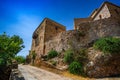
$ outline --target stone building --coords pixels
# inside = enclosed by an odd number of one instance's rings
[[[88,18],[75,18],[74,21],[74,28],[75,30],[79,28],[81,26],[77,26],[82,23],[94,21],[108,18],[112,17],[113,19],[120,20],[120,6],[118,6],[112,3],[106,1],[106,2],[103,3],[99,8],[94,10]]]
[[[43,64],[45,63],[41,61],[44,59],[40,57],[46,55],[51,49],[56,50],[59,54],[60,52],[59,56],[53,59],[57,63],[56,68],[62,69],[61,68],[61,66],[65,67],[65,65],[61,63],[65,62],[63,61],[64,53],[67,50],[72,49],[78,52],[82,49],[86,48],[88,53],[87,61],[84,62],[85,66],[85,69],[84,67],[86,74],[90,77],[102,77],[111,76],[115,75],[120,74],[120,55],[109,55],[108,57],[101,54],[103,54],[103,53],[99,51],[99,52],[93,49],[92,47],[94,42],[100,38],[103,37],[110,37],[108,36],[120,38],[120,7],[113,4],[109,2],[104,2],[99,9],[94,10],[91,15],[87,18],[79,18],[74,20],[74,26],[75,30],[72,30],[66,31],[66,27],[50,19],[46,18],[45,18],[34,32],[33,35],[31,51],[35,51],[35,52],[37,55],[35,59],[36,60],[32,59],[31,55],[28,56],[28,62],[30,63],[34,63],[34,64],[39,66],[40,65],[46,66],[48,64]],[[106,65],[106,63],[108,64],[110,65]],[[75,52],[74,54],[76,54]]]
[[[119,29],[120,21],[120,7],[116,5],[109,2],[104,2],[101,6],[100,8],[94,10],[91,15],[87,18],[78,18],[74,19],[74,29],[77,30],[77,29],[83,32],[88,35],[84,36],[85,40],[82,38],[84,40],[76,41],[77,40],[78,37],[73,36],[78,33],[77,32],[71,31],[66,31],[66,27],[50,19],[46,18],[45,18],[34,32],[33,35],[31,51],[35,51],[35,54],[36,52],[38,56],[45,55],[52,49],[57,50],[58,52],[62,51],[62,49],[66,50],[70,47],[69,46],[68,42],[74,41],[72,42],[80,46],[81,45],[86,45],[97,39],[101,37],[110,36],[119,36],[120,28]],[[76,39],[76,40],[71,39],[74,37],[76,38],[73,39]],[[70,39],[71,41],[68,40]],[[72,37],[69,37],[70,36]]]
[[[42,56],[40,55],[44,55],[48,52],[46,52],[46,47],[45,43],[50,40],[52,40],[52,38],[56,36],[58,34],[64,31],[66,31],[66,30],[65,26],[62,25],[48,18],[45,18],[37,28],[34,32],[32,37],[33,39],[32,40],[32,44],[31,51],[36,51],[34,52],[38,54],[36,55]]]

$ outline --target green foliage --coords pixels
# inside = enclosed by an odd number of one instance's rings
[[[77,62],[73,61],[75,62],[72,62],[69,66],[69,72],[73,74],[83,74],[83,65],[81,63]]]
[[[120,49],[120,38],[106,37],[108,38],[102,38],[95,42],[93,46],[95,49],[98,49],[104,52],[105,53],[119,53]]]
[[[51,61],[50,61],[52,65],[56,66],[57,62],[53,60]]]
[[[47,58],[50,59],[56,57],[58,54],[58,52],[54,50],[52,50],[48,52],[48,54]]]
[[[83,48],[84,49],[79,49],[81,50],[77,52],[79,53],[75,53],[74,57],[75,59],[75,61],[84,63],[85,60],[87,60],[87,50]]]
[[[74,61],[74,58],[73,53],[75,53],[71,50],[67,50],[64,54],[64,61],[69,64]]]
[[[2,58],[0,58],[0,65],[4,65],[5,63],[4,59]]]
[[[85,36],[85,33],[82,31],[78,30],[79,36]]]
[[[10,37],[10,35],[9,37],[6,33],[2,33],[4,34],[0,35],[0,62],[1,64],[0,65],[7,65],[12,63],[12,60],[18,52],[24,48],[23,41],[20,37],[15,35]]]
[[[19,63],[17,64],[24,63],[25,63],[25,59],[26,61],[25,57],[21,56],[15,56],[15,60]]]

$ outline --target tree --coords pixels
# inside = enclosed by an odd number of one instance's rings
[[[11,36],[11,37],[6,34],[6,33],[2,33],[4,34],[0,35],[0,65],[7,65],[11,64],[12,60],[19,51],[20,51],[24,48],[23,41],[19,36],[15,35]]]

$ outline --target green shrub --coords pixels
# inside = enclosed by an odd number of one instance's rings
[[[93,46],[94,48],[102,51],[105,53],[119,53],[120,49],[120,38],[117,38],[109,37],[107,38],[102,38],[96,41]]]
[[[79,37],[80,36],[85,36],[85,33],[82,31],[78,30]]]
[[[31,56],[34,61],[36,57],[36,55],[35,51],[32,51]]]
[[[25,57],[21,56],[16,56],[15,59],[18,63],[18,64],[23,63],[25,63],[25,59],[26,61]]]
[[[4,59],[0,58],[0,66],[4,65],[5,63]]]
[[[52,51],[48,52],[48,57],[47,55],[48,59],[50,59],[56,57],[58,54],[58,52],[54,50],[50,50]]]
[[[51,62],[52,65],[56,66],[57,62],[53,60]]]
[[[75,54],[75,61],[79,62],[83,62],[83,64],[86,59],[87,61],[87,50],[83,48],[82,49],[81,48],[79,52]]]
[[[69,66],[69,72],[73,74],[83,74],[83,67],[81,63],[77,62],[73,61],[75,62],[72,62]]]
[[[72,50],[67,50],[64,54],[64,61],[69,64],[74,61],[74,57],[73,52]]]

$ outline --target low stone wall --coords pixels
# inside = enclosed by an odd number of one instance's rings
[[[23,76],[19,70],[17,69],[12,69],[12,70],[9,80],[25,80]]]

